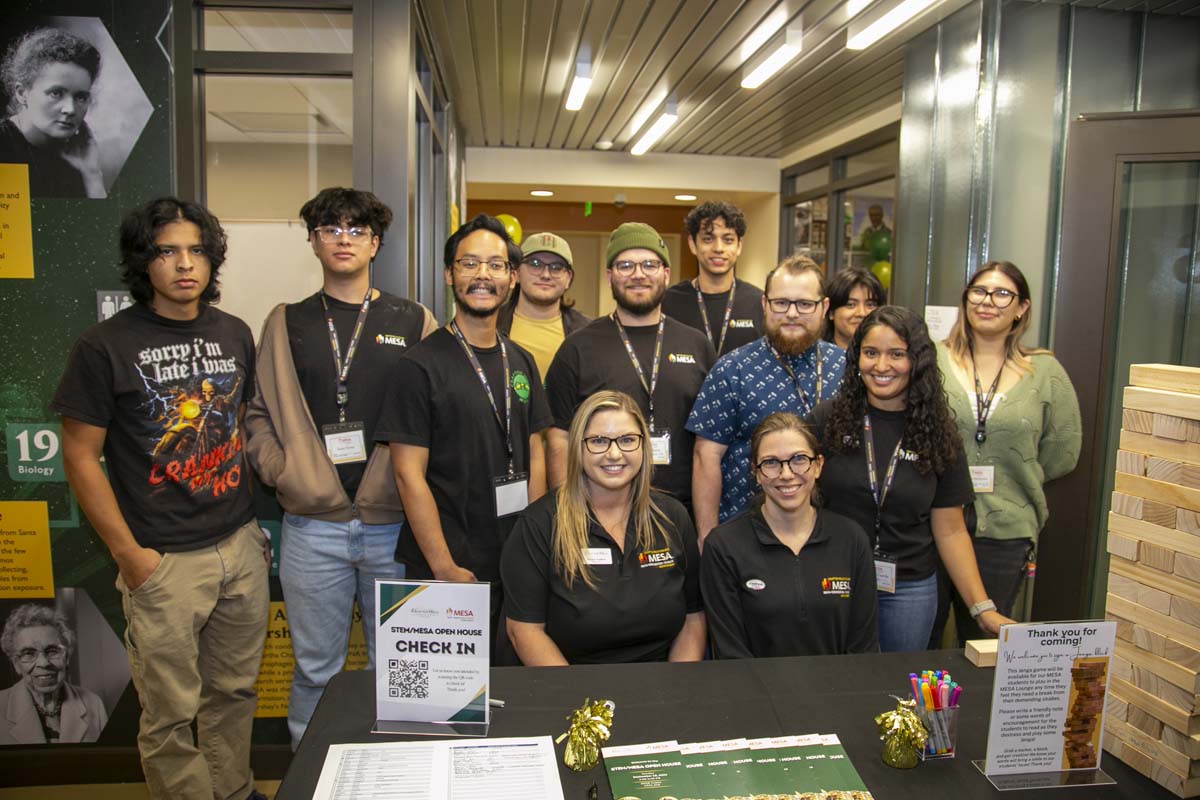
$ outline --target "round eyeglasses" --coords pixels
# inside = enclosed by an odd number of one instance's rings
[[[992,303],[996,308],[1003,309],[1009,307],[1018,296],[1015,292],[1002,288],[990,290],[982,286],[972,286],[965,290],[966,299],[973,305],[982,305],[986,299],[991,298]]]
[[[772,479],[780,477],[785,463],[793,475],[799,475],[807,473],[819,456],[813,456],[803,453],[798,453],[785,460],[773,457],[764,458],[755,465],[755,469],[764,477]]]

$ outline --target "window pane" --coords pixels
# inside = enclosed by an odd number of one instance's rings
[[[824,197],[792,205],[793,232],[794,236],[793,255],[806,255],[824,267],[826,263],[827,253],[828,199]]]
[[[895,181],[889,180],[852,189],[845,192],[843,205],[844,217],[844,244],[843,267],[851,266],[869,268],[880,262],[892,262]]]
[[[352,12],[314,11],[206,9],[203,13],[203,46],[205,50],[226,51],[289,52],[344,54],[352,53]]]
[[[883,168],[897,169],[899,160],[898,140],[894,140],[880,146],[851,156],[846,159],[846,178]]]
[[[206,203],[221,221],[229,237],[228,263],[221,271],[222,308],[244,319],[256,333],[273,304],[300,300],[320,287],[321,271],[306,240],[306,231],[298,219],[299,207],[324,187],[352,185],[352,80],[345,78],[211,76],[204,78]]]
[[[825,166],[793,177],[791,180],[792,184],[790,194],[799,194],[818,189],[829,183],[829,167]]]

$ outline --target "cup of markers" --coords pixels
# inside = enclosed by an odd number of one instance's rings
[[[959,704],[962,688],[952,680],[949,672],[938,670],[926,670],[919,673],[910,673],[910,685],[913,697],[916,702],[916,710],[926,727],[928,734],[925,747],[921,755],[923,760],[953,758],[955,754],[958,722]]]

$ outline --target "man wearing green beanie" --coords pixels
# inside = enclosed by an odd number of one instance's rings
[[[704,334],[663,314],[660,307],[670,276],[668,247],[655,229],[641,222],[624,223],[611,234],[606,252],[608,279],[617,310],[568,336],[556,355],[547,374],[546,390],[554,422],[548,433],[548,485],[559,486],[565,479],[567,456],[567,431],[577,407],[593,393],[605,388],[625,392],[637,401],[650,426],[655,487],[676,497],[691,511],[691,479],[693,436],[684,427],[703,380],[715,360],[714,347]]]

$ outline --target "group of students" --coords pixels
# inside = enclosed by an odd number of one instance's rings
[[[85,331],[73,348],[51,407],[63,416],[64,463],[79,504],[116,561],[132,676],[143,707],[138,743],[152,796],[255,798],[248,759],[256,677],[267,625],[267,542],[253,515],[253,477],[272,487],[283,511],[280,573],[296,664],[289,703],[289,730],[297,744],[327,681],[342,667],[355,601],[362,613],[370,661],[374,659],[374,581],[395,578],[491,582],[497,663],[558,664],[716,658],[925,648],[937,614],[939,563],[976,621],[992,635],[1007,619],[1021,566],[1047,517],[1040,484],[1072,468],[1079,449],[1079,413],[1070,382],[1050,354],[1021,347],[1031,301],[1021,272],[1001,261],[985,265],[964,290],[959,322],[945,347],[934,346],[919,316],[889,305],[869,272],[843,271],[830,280],[806,257],[787,258],[768,275],[763,292],[734,276],[746,221],[729,203],[702,203],[684,223],[701,274],[668,289],[671,254],[660,234],[644,223],[624,223],[610,236],[605,263],[616,311],[589,322],[563,298],[573,276],[569,246],[555,234],[537,233],[519,247],[495,218],[479,214],[456,230],[444,246],[444,277],[455,298],[453,319],[441,327],[421,305],[375,288],[371,270],[392,212],[369,192],[334,187],[321,192],[300,210],[323,280],[320,292],[270,312],[256,351],[247,325],[214,307],[226,240],[217,218],[198,204],[164,197],[128,214],[120,233],[123,276],[136,304]]]

